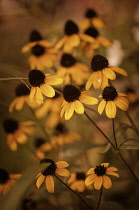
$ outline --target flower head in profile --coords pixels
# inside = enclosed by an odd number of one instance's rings
[[[36,184],[37,188],[40,188],[41,184],[42,186],[43,181],[45,181],[46,187],[46,188],[50,193],[54,193],[54,182],[53,177],[57,174],[61,176],[70,177],[70,172],[66,169],[64,169],[70,165],[65,161],[61,161],[55,162],[53,160],[44,158],[44,159],[41,160],[40,163],[50,163],[50,166],[47,166],[49,167],[37,175],[37,179]]]
[[[27,135],[32,135],[34,132],[34,128],[31,126],[35,124],[34,123],[33,121],[19,122],[17,120],[10,118],[8,118],[3,121],[3,127],[5,131],[7,134],[7,144],[9,148],[13,151],[16,151],[17,149],[17,143],[21,144],[25,144],[26,143],[28,138]]]
[[[45,158],[45,153],[51,151],[52,150],[52,146],[50,142],[49,141],[44,139],[40,137],[38,138],[36,138],[34,143],[35,143],[36,150],[35,151],[37,158],[41,160],[41,159]]]
[[[85,183],[86,176],[84,172],[78,172],[76,173],[71,173],[71,176],[69,180],[68,181],[69,186],[74,190],[80,192],[82,192],[86,190],[84,189],[92,190],[93,188],[93,186],[92,185],[86,186]]]
[[[98,113],[101,114],[102,114],[102,113],[105,108],[106,114],[106,116],[109,118],[115,118],[116,114],[116,106],[124,111],[126,111],[128,109],[129,103],[127,99],[125,97],[126,95],[122,93],[118,93],[116,89],[114,87],[108,86],[109,87],[105,87],[103,91],[101,96],[99,96],[103,98],[103,99],[100,103],[98,107]]]
[[[96,28],[104,28],[105,25],[103,20],[99,17],[98,16],[98,15],[94,9],[87,9],[85,15],[85,17],[82,21],[80,25],[81,29],[85,30],[89,27],[92,26]]]
[[[21,51],[23,52],[21,53],[26,53],[31,52],[31,54],[28,60],[29,64],[31,69],[38,68],[36,69],[44,70],[46,66],[48,68],[53,66],[55,61],[57,60],[57,54],[58,52],[49,41],[45,40],[44,41],[38,31],[34,30],[31,33],[30,38],[30,42],[23,47]]]
[[[61,67],[59,67],[57,71],[57,75],[63,78],[64,82],[64,84],[70,84],[71,82],[71,81],[78,85],[80,85],[84,83],[90,75],[89,69],[86,65],[82,63],[77,61],[71,54],[65,53],[62,55],[61,62]]]
[[[100,55],[96,55],[92,58],[91,65],[91,69],[93,72],[91,76],[89,78],[86,84],[86,88],[87,90],[93,85],[95,89],[104,89],[107,85],[108,87],[108,79],[113,80],[117,79],[116,78],[116,76],[115,72],[120,74],[124,76],[128,76],[127,75],[126,71],[118,67],[110,66],[109,65],[108,61],[104,56]]]
[[[78,46],[79,46],[81,40],[87,42],[93,42],[94,40],[93,38],[85,34],[79,32],[78,26],[71,20],[68,20],[65,25],[64,31],[65,35],[62,39],[59,40],[55,46],[56,50],[57,49],[63,48],[63,51],[66,53],[71,53],[73,49],[74,48]]]
[[[25,104],[26,104],[32,108],[36,108],[38,105],[37,103],[33,103],[31,102],[29,94],[30,94],[30,89],[24,84],[22,83],[18,85],[15,90],[16,97],[11,103],[9,106],[9,112],[13,112],[14,107],[17,111],[23,110],[22,109],[24,105]]]
[[[4,195],[9,191],[12,186],[16,181],[16,180],[20,178],[21,175],[19,174],[9,174],[5,169],[1,168],[0,169],[0,194]]]
[[[99,48],[101,45],[105,47],[110,47],[112,44],[112,42],[108,40],[108,39],[104,37],[99,35],[99,33],[97,29],[91,26],[92,27],[87,28],[84,32],[86,34],[94,38],[95,39],[94,42],[86,43],[88,42],[82,42],[81,45],[81,51],[83,51],[85,55],[88,59],[91,59],[93,57],[94,51],[94,50]]]
[[[95,167],[97,168],[92,168],[86,173],[89,175],[86,179],[85,182],[86,186],[88,186],[92,184],[93,184],[95,189],[99,190],[102,186],[107,189],[111,188],[112,184],[111,179],[106,175],[112,175],[118,177],[120,176],[114,171],[118,171],[118,169],[114,167],[108,167],[109,165],[109,163],[102,163],[101,165],[97,166]]]
[[[90,105],[93,105],[98,103],[98,100],[94,97],[88,96],[86,91],[81,92],[78,88],[72,85],[65,85],[65,87],[63,89],[63,93],[64,101],[62,105],[61,116],[62,118],[65,113],[65,119],[68,120],[71,118],[74,112],[74,111],[79,114],[83,114],[84,112],[84,107],[82,103]]]
[[[43,102],[43,95],[44,95],[51,98],[55,96],[55,91],[53,87],[50,85],[58,85],[62,83],[63,83],[63,79],[58,77],[59,76],[49,74],[45,74],[39,70],[38,70],[35,69],[30,71],[28,76],[29,80],[30,83],[32,87],[30,93],[30,98],[31,102],[34,102],[34,99],[40,106]]]

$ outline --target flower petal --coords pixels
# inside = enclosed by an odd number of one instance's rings
[[[107,189],[111,188],[112,184],[111,179],[107,176],[104,175],[103,178],[103,186]]]
[[[45,74],[46,78],[45,80],[46,84],[51,85],[58,85],[63,83],[63,79],[57,76],[58,75],[53,75]]]
[[[94,75],[93,84],[95,89],[100,89],[103,81],[103,75],[102,71],[98,71],[93,73]]]
[[[94,77],[94,71],[91,76],[89,78],[86,84],[86,87],[85,87],[87,91],[93,83]]]
[[[109,163],[101,163],[101,165],[107,168],[109,165]]]
[[[64,101],[62,105],[61,114],[60,112],[61,119],[63,116],[63,115],[67,108],[69,104],[68,102]]]
[[[38,178],[36,182],[37,189],[38,187],[39,189],[42,184],[45,178],[45,176],[41,174]]]
[[[43,96],[40,88],[38,87],[36,87],[36,93],[35,97],[38,104],[41,105],[43,102]]]
[[[106,105],[106,101],[104,100],[103,100],[99,103],[98,108],[98,113],[101,115],[104,110]]]
[[[16,151],[17,149],[17,144],[13,135],[14,134],[8,134],[7,139],[7,144],[12,151]]]
[[[57,168],[56,171],[57,174],[61,176],[70,177],[70,173],[67,169]]]
[[[114,104],[115,102],[116,106],[125,111],[128,109],[129,105],[129,103],[127,99],[123,97],[116,97],[114,100]]]
[[[55,163],[57,166],[57,168],[64,168],[69,166],[69,164],[65,161],[59,161]]]
[[[86,42],[94,42],[96,40],[94,38],[86,34],[80,33],[79,35],[80,39]]]
[[[88,174],[94,174],[94,169],[96,168],[90,168],[87,173]]]
[[[30,93],[30,98],[31,102],[33,102],[36,92],[36,87],[32,87]]]
[[[112,172],[107,172],[105,173],[111,175],[115,176],[119,178],[119,174],[116,173],[111,171]]]
[[[83,103],[90,105],[93,105],[98,103],[98,99],[97,99],[94,97],[89,96],[84,93],[81,93],[80,98],[79,96],[79,100]]]
[[[108,101],[106,105],[106,114],[108,118],[115,118],[116,114],[116,106],[114,102],[112,101]]]
[[[109,66],[109,68],[118,73],[124,76],[127,76],[128,75],[126,71],[124,69],[117,67],[113,66]]]
[[[116,79],[116,75],[111,69],[107,68],[106,68],[102,70],[103,74],[107,77],[112,80],[115,80]]]
[[[84,18],[81,23],[80,26],[82,30],[83,30],[87,29],[90,25],[90,21],[89,18]]]
[[[75,111],[79,114],[83,114],[84,112],[84,107],[80,101],[79,100],[75,100],[77,101],[74,101],[74,107]]]
[[[55,46],[56,49],[60,49],[64,44],[68,37],[66,36],[63,37],[63,38],[59,40]]]
[[[65,119],[68,120],[71,118],[74,112],[75,106],[74,107],[74,102],[70,102],[72,103],[68,103],[68,104],[65,111]]]
[[[103,20],[98,17],[93,17],[92,19],[92,23],[95,28],[104,28],[105,24],[104,24]]]
[[[55,91],[51,86],[47,84],[44,84],[40,86],[40,88],[43,94],[46,96],[51,98],[52,97],[55,95]]]
[[[108,169],[107,167],[106,173],[109,172],[117,171],[119,170],[115,167],[109,167]]]
[[[101,188],[103,179],[102,176],[97,176],[97,178],[95,180],[94,184],[94,188],[99,190]]]
[[[46,177],[46,189],[49,191],[47,192],[54,193],[54,181],[52,176],[48,175]]]
[[[101,45],[105,46],[106,47],[110,47],[112,44],[113,43],[106,38],[101,36],[99,36],[98,39]]]
[[[85,181],[86,186],[93,184],[97,177],[97,175],[95,174],[88,176]]]

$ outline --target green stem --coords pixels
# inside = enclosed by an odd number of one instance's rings
[[[117,150],[118,147],[116,137],[115,131],[114,118],[112,118],[112,123],[113,133],[115,144]]]
[[[14,78],[10,77],[12,78],[0,78],[0,81],[13,80],[20,79],[18,80],[25,79],[29,79],[27,78],[20,78],[16,77]]]
[[[100,192],[98,204],[96,210],[98,210],[100,205],[102,194],[102,186],[100,189]]]
[[[64,185],[78,197],[85,205],[88,209],[88,210],[92,210],[92,209],[88,204],[82,197],[82,196],[75,191],[73,190],[65,183],[55,174],[55,177]]]

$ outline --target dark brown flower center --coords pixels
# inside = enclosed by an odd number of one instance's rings
[[[38,57],[44,54],[45,52],[45,48],[42,46],[37,44],[37,46],[36,44],[33,48],[32,46],[32,54],[33,54]]]
[[[98,37],[99,35],[99,33],[97,29],[93,27],[89,27],[87,30],[86,29],[84,33],[94,38]]]
[[[113,101],[118,95],[118,94],[115,88],[113,87],[107,86],[109,87],[105,87],[102,93],[102,98],[106,101]]]
[[[92,9],[88,9],[85,14],[85,17],[90,18],[97,17],[97,16],[96,12]]]
[[[109,65],[108,61],[104,56],[100,55],[95,55],[92,59],[91,63],[91,67],[92,71],[99,71],[105,69],[103,68],[108,68],[108,64]]]
[[[0,169],[0,184],[4,184],[8,181],[9,177],[9,173],[5,170],[1,168]]]
[[[40,34],[37,30],[33,30],[30,35],[30,40],[28,41],[32,42],[42,40],[42,36]]]
[[[44,158],[44,159],[41,160],[40,163],[51,163],[51,165],[41,173],[45,176],[50,175],[54,176],[52,175],[56,175],[55,174],[57,167],[54,161],[53,160]]]
[[[20,97],[21,96],[29,95],[30,94],[30,90],[29,89],[25,84],[21,83],[22,84],[19,84],[16,88],[15,92],[16,96]]]
[[[67,53],[63,54],[61,61],[61,65],[65,67],[69,67],[73,66],[76,62],[75,58],[71,55],[69,54],[65,54]]]
[[[81,94],[80,90],[76,87],[72,85],[66,85],[63,89],[63,95],[64,99],[68,102],[72,102],[79,99],[79,97]]]
[[[76,179],[79,180],[85,180],[86,177],[84,173],[82,172],[77,172],[76,175]]]
[[[65,124],[59,123],[58,124],[55,128],[56,132],[55,130],[55,135],[58,135],[62,133],[66,133],[67,131],[66,127],[63,125]]]
[[[72,20],[68,20],[65,25],[64,31],[66,35],[68,35],[77,34],[79,31],[78,27]]]
[[[36,69],[32,70],[31,70],[28,75],[29,80],[30,84],[34,87],[40,87],[40,85],[46,83],[44,82],[45,78],[45,74],[39,70],[34,70]]]
[[[7,118],[9,119],[5,119],[3,122],[3,127],[6,133],[13,133],[17,130],[19,126],[18,121],[14,120],[15,119]]]
[[[36,148],[38,148],[45,143],[47,143],[45,142],[47,141],[42,138],[36,138],[35,140],[35,144]]]
[[[95,174],[97,174],[97,176],[102,176],[106,174],[106,167],[103,165],[98,165],[100,166],[96,166],[96,168],[94,170]]]
[[[127,93],[136,93],[135,90],[130,87],[127,87],[125,91]]]

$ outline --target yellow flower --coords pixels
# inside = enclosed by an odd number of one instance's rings
[[[88,80],[86,84],[86,90],[88,90],[93,83],[94,88],[97,89],[104,89],[107,85],[108,87],[108,79],[113,80],[117,79],[116,78],[116,76],[115,72],[116,72],[122,75],[127,76],[127,75],[126,71],[118,67],[110,66],[109,65],[108,61],[104,56],[100,55],[95,55],[92,59],[91,64],[91,68],[93,72],[89,79]]]
[[[127,90],[125,90],[127,98],[130,104],[134,106],[134,105],[138,105],[139,100],[139,96],[135,90],[129,87],[127,88],[125,89]]]
[[[93,188],[93,186],[92,185],[88,186],[85,185],[85,180],[86,176],[84,172],[78,172],[76,173],[71,173],[71,176],[69,180],[68,179],[68,183],[70,187],[71,188],[76,191],[81,192],[85,191],[85,189],[92,190]]]
[[[29,81],[32,86],[30,93],[30,98],[31,102],[34,102],[34,99],[40,106],[43,102],[43,95],[44,95],[51,98],[55,96],[55,91],[51,85],[58,85],[62,83],[63,83],[63,79],[58,77],[59,76],[49,74],[45,74],[39,70],[31,70],[28,75]]]
[[[52,150],[52,146],[50,142],[45,140],[42,138],[36,138],[35,140],[35,144],[36,150],[35,151],[37,158],[41,160],[41,159],[45,158],[45,153],[51,151]]]
[[[34,132],[34,128],[30,126],[34,125],[34,123],[33,121],[19,122],[18,121],[11,118],[7,118],[9,119],[5,119],[3,123],[3,127],[5,131],[7,134],[7,144],[9,148],[13,151],[16,151],[17,149],[17,143],[21,144],[25,144],[27,141],[27,135],[32,135]]]
[[[23,83],[19,84],[16,88],[15,93],[17,97],[13,100],[9,106],[9,112],[13,112],[14,107],[17,111],[18,111],[22,110],[23,106],[25,103],[32,108],[37,108],[38,106],[38,104],[37,103],[33,103],[31,102],[29,94],[30,94],[30,89],[24,84]]]
[[[59,67],[57,71],[57,75],[63,78],[64,80],[64,84],[70,84],[71,82],[75,82],[75,84],[79,85],[83,84],[86,79],[90,76],[89,67],[84,64],[76,61],[76,60],[72,55],[65,53],[64,53],[61,60],[61,67]]]
[[[70,172],[66,169],[64,168],[69,166],[69,164],[65,161],[54,162],[53,160],[44,158],[44,159],[41,160],[40,163],[51,163],[51,165],[45,170],[37,175],[37,179],[36,184],[37,188],[41,188],[40,187],[45,179],[46,188],[50,193],[54,193],[54,183],[53,176],[55,176],[57,174],[61,176],[70,177]]]
[[[82,42],[81,47],[82,52],[84,49],[84,53],[87,58],[90,59],[93,57],[94,51],[94,50],[99,48],[101,45],[105,47],[110,47],[112,44],[112,42],[108,40],[108,39],[104,37],[99,35],[99,33],[97,29],[93,27],[89,27],[84,33],[94,38],[95,40],[94,42],[86,43],[87,42]]]
[[[63,96],[65,100],[64,101],[62,105],[61,116],[62,118],[65,112],[65,119],[68,120],[71,118],[75,110],[78,114],[83,114],[84,112],[84,107],[82,103],[90,105],[93,105],[98,103],[98,100],[96,98],[88,96],[87,93],[87,91],[82,92],[76,87],[72,85],[65,85],[65,87],[63,89]]]
[[[48,42],[50,41],[42,40],[42,37],[38,37],[40,36],[36,34],[38,33],[33,34],[33,32],[31,35],[30,42],[23,47],[21,51],[23,53],[27,53],[31,51],[32,55],[31,54],[28,60],[29,64],[31,69],[38,68],[36,69],[44,70],[46,66],[48,68],[53,66],[55,61],[57,60],[57,55],[58,51],[55,49],[53,47],[52,43]]]
[[[105,25],[103,20],[102,19],[98,17],[97,13],[92,9],[87,9],[86,14],[85,12],[85,17],[82,21],[80,25],[81,29],[85,30],[89,27],[92,26],[96,28],[104,28]]]
[[[103,99],[100,103],[98,107],[98,113],[101,114],[102,114],[102,113],[104,109],[106,110],[106,114],[108,118],[115,118],[116,114],[116,106],[124,111],[126,111],[128,108],[129,104],[128,100],[123,96],[127,96],[125,94],[121,93],[117,93],[117,90],[113,87],[107,86],[109,87],[105,87],[102,93],[102,96],[99,96],[103,98]]]
[[[93,168],[89,169],[88,173],[86,173],[90,175],[90,176],[86,178],[85,182],[86,186],[93,184],[94,184],[94,188],[98,190],[103,186],[104,187],[107,189],[111,188],[112,184],[111,179],[106,175],[109,174],[107,175],[112,175],[118,177],[120,176],[114,171],[117,171],[118,169],[114,167],[108,167],[109,165],[109,163],[102,163],[101,165],[97,166],[95,167],[97,168]]]
[[[67,53],[71,53],[74,47],[80,46],[79,45],[81,40],[88,42],[91,42],[95,40],[91,37],[85,34],[81,33],[79,33],[79,31],[78,27],[72,20],[68,20],[65,25],[64,32],[65,32],[65,36],[61,39],[59,40],[55,46],[56,50],[57,49],[63,48],[63,51]]]
[[[9,190],[14,183],[15,183],[18,178],[20,178],[21,175],[19,174],[9,174],[5,169],[1,168],[0,169],[0,194],[1,194],[5,195]]]

